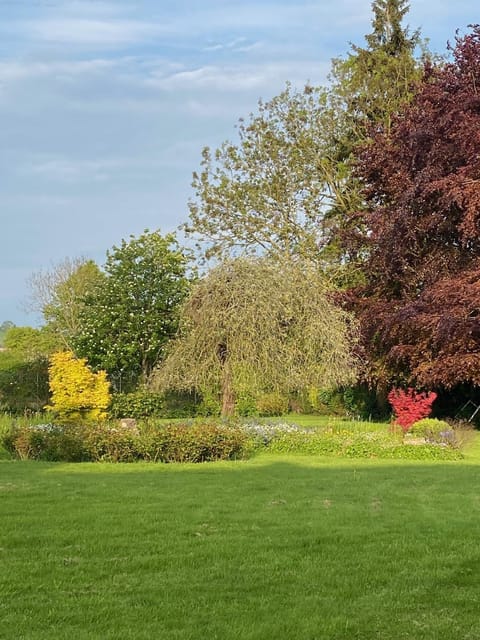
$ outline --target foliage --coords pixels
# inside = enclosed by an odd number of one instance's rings
[[[165,405],[164,397],[160,394],[149,391],[148,389],[141,388],[136,391],[129,393],[117,393],[112,395],[111,401],[108,412],[110,417],[117,418],[132,418],[139,419],[154,416],[162,416]]]
[[[22,413],[26,411],[37,411],[43,409],[49,398],[48,373],[48,360],[40,357],[30,361],[25,361],[14,355],[10,351],[0,352],[0,410],[16,413]]]
[[[3,445],[11,454],[23,459],[76,462],[87,461],[131,462],[141,460],[156,462],[192,462],[196,463],[219,460],[240,459],[249,456],[253,450],[253,443],[246,431],[237,426],[228,426],[205,422],[190,424],[177,423],[158,427],[151,427],[140,432],[136,430],[108,425],[98,426],[87,426],[80,424],[63,426],[47,425],[12,427],[3,437]]]
[[[106,417],[106,410],[110,402],[110,385],[104,371],[92,372],[84,358],[76,358],[72,352],[59,352],[51,355],[49,367],[49,384],[51,392],[51,405],[46,408],[54,412],[60,419],[70,421],[82,418],[88,420],[102,419]]]
[[[310,386],[326,386],[352,381],[355,371],[355,361],[350,350],[355,340],[355,325],[350,317],[329,301],[324,281],[315,269],[308,264],[287,262],[281,264],[269,259],[252,257],[233,260],[216,267],[197,283],[183,307],[181,331],[166,360],[155,376],[156,385],[162,388],[196,389],[210,396],[221,395],[223,415],[233,414],[236,398],[244,391],[285,393]]]
[[[423,65],[416,55],[418,47],[423,51],[422,57],[427,55],[418,30],[412,34],[402,24],[410,4],[405,0],[374,0],[372,4],[373,16],[371,33],[365,36],[366,44],[362,46],[352,44],[347,57],[334,59],[330,76],[331,84],[329,103],[337,122],[334,145],[338,167],[343,167],[344,178],[341,184],[341,192],[334,207],[327,213],[331,230],[330,253],[337,252],[345,266],[343,278],[346,285],[362,281],[361,256],[346,247],[343,239],[365,229],[355,213],[364,207],[364,198],[358,178],[354,171],[362,145],[368,146],[375,132],[380,130],[388,133],[396,116],[413,97],[416,84],[421,79]],[[349,205],[342,205],[345,199]]]
[[[178,321],[178,307],[188,292],[189,284],[186,274],[188,258],[184,250],[180,248],[173,234],[162,235],[158,232],[145,232],[137,238],[132,236],[107,253],[104,279],[85,300],[81,313],[81,331],[74,343],[76,354],[85,357],[95,369],[105,369],[114,380],[126,380],[132,388],[137,381],[146,381],[152,370],[162,359],[166,343],[176,333]],[[130,390],[121,385],[118,391]]]
[[[393,434],[377,432],[347,431],[343,432],[331,430],[318,432],[298,431],[281,434],[271,440],[268,446],[269,451],[277,453],[295,453],[307,455],[330,456],[352,458],[373,458],[396,459],[429,460],[451,460],[460,459],[464,456],[458,449],[447,446],[441,446],[437,444],[405,444]]]
[[[187,232],[196,234],[209,243],[206,255],[226,257],[243,252],[252,253],[265,252],[286,257],[297,255],[317,260],[319,250],[325,242],[324,209],[334,201],[337,186],[328,157],[329,138],[332,114],[326,108],[327,92],[308,86],[301,92],[296,92],[288,84],[284,92],[265,103],[260,100],[257,114],[251,116],[248,122],[241,120],[238,126],[239,144],[226,142],[214,152],[207,148],[203,149],[201,171],[192,176],[196,199],[189,203],[190,221],[185,227]]]
[[[401,25],[409,6],[406,0],[375,0],[372,5],[374,15],[371,34],[366,35],[366,47],[353,46],[346,59],[334,59],[328,88],[307,86],[300,92],[290,86],[268,102],[259,102],[257,113],[239,122],[237,144],[227,141],[216,150],[204,148],[200,170],[193,175],[194,199],[189,203],[190,221],[183,227],[206,244],[205,255],[225,258],[243,253],[266,254],[284,257],[300,256],[315,261],[340,287],[362,278],[355,268],[354,256],[340,241],[340,234],[355,231],[356,222],[350,214],[359,210],[364,202],[358,179],[352,173],[359,145],[368,141],[374,129],[389,130],[393,117],[412,97],[414,83],[421,77],[421,63],[416,57],[416,50],[422,44],[418,31],[412,34]]]
[[[280,416],[285,414],[288,412],[289,404],[289,400],[287,396],[283,394],[273,392],[260,394],[256,401],[256,410],[260,416]]]
[[[48,373],[48,357],[56,348],[57,342],[55,336],[46,328],[37,329],[30,327],[22,327],[10,326],[6,332],[4,340],[5,351],[0,352],[0,409],[17,413],[42,410],[49,398]]]
[[[409,28],[402,25],[405,16],[409,10],[408,0],[374,0],[372,4],[373,17],[371,33],[365,36],[366,46],[351,45],[351,50],[346,58],[334,59],[331,76],[332,84],[332,97],[339,110],[339,117],[344,119],[343,134],[343,150],[346,155],[355,152],[355,147],[369,139],[374,127],[388,133],[393,119],[413,97],[416,82],[420,80],[422,71],[421,61],[416,58],[416,48],[423,48],[425,56],[425,46],[422,42],[418,30],[410,35]]]
[[[455,429],[446,421],[433,418],[424,418],[414,423],[409,429],[409,433],[415,436],[419,436],[424,437],[427,442],[435,443],[438,442],[447,442],[453,445],[456,441],[455,433]]]
[[[258,415],[257,403],[256,400],[255,393],[247,390],[245,391],[240,391],[237,396],[235,400],[235,405],[234,412],[237,416],[241,416],[245,417],[254,416]]]
[[[431,412],[432,405],[438,395],[434,392],[417,392],[410,387],[406,390],[394,388],[388,393],[388,399],[393,408],[395,414],[394,419],[394,424],[398,424],[404,431],[408,431],[413,424],[427,417]]]
[[[0,325],[0,347],[4,347],[4,339],[6,334],[8,330],[16,326],[15,325],[12,321],[6,320],[8,321],[3,321]]]
[[[88,451],[82,436],[82,432],[78,426],[59,426],[49,423],[37,425],[27,426],[12,426],[2,437],[2,444],[10,454],[24,460],[66,461],[73,462],[85,461],[89,459]]]
[[[48,358],[53,352],[57,350],[58,342],[55,336],[46,326],[39,329],[30,327],[15,327],[9,329],[6,333],[4,339],[4,346],[11,355],[24,362],[29,362],[35,360]]]
[[[40,271],[32,275],[28,282],[30,290],[30,308],[42,314],[49,333],[56,337],[56,346],[72,350],[73,341],[80,331],[80,315],[84,305],[84,299],[96,285],[101,286],[104,276],[94,261],[83,258],[67,258],[54,266],[48,271]]]
[[[368,208],[356,218],[363,230],[358,238],[351,239],[350,250],[368,251],[365,266],[366,284],[351,293],[351,300],[360,318],[366,351],[370,361],[370,378],[385,381],[401,380],[427,387],[450,388],[460,384],[480,384],[480,317],[478,311],[478,287],[480,268],[480,245],[478,231],[480,219],[479,163],[477,139],[480,123],[478,88],[480,81],[480,27],[475,26],[467,36],[457,39],[452,61],[440,67],[427,65],[424,76],[412,101],[394,121],[389,131],[379,131],[363,152],[358,172],[365,185]]]
[[[217,394],[209,393],[206,389],[202,393],[202,398],[196,412],[197,415],[206,417],[209,416],[220,416],[221,410],[222,408],[221,403]]]

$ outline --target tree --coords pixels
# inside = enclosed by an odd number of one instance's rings
[[[31,276],[28,283],[30,288],[30,308],[42,313],[46,325],[52,334],[57,337],[57,347],[61,346],[71,349],[74,341],[80,329],[80,316],[84,303],[84,299],[94,287],[102,282],[104,276],[94,261],[83,258],[67,258],[61,262],[53,266],[50,271],[39,271]]]
[[[372,5],[373,16],[372,23],[372,32],[365,36],[366,46],[352,45],[349,53],[346,58],[338,58],[333,61],[331,77],[332,83],[332,103],[338,110],[338,115],[344,122],[340,129],[343,133],[343,140],[339,140],[339,150],[346,156],[355,155],[355,149],[369,139],[374,131],[379,129],[388,133],[393,118],[413,96],[415,85],[421,78],[423,65],[422,58],[416,57],[416,50],[420,48],[423,52],[423,58],[427,55],[425,44],[421,41],[419,29],[411,35],[408,27],[404,27],[402,23],[409,10],[408,0],[373,0]]]
[[[324,90],[308,87],[302,92],[295,92],[289,84],[279,96],[267,102],[259,102],[257,115],[252,115],[247,122],[241,120],[238,127],[239,145],[226,142],[213,153],[208,147],[203,150],[201,171],[193,176],[195,199],[189,203],[190,221],[185,227],[187,232],[196,234],[209,243],[206,256],[226,256],[238,253],[254,254],[259,252],[290,257],[297,255],[316,259],[325,242],[324,211],[335,199],[336,179],[327,160],[330,128],[333,124],[326,106],[327,95]]]
[[[366,284],[351,293],[351,299],[360,317],[365,344],[370,357],[372,376],[377,379],[411,381],[421,385],[449,388],[462,383],[480,385],[480,319],[478,282],[480,277],[480,164],[478,151],[480,124],[480,26],[474,26],[470,34],[457,40],[452,62],[439,67],[427,65],[424,77],[412,102],[394,121],[390,130],[379,132],[363,152],[358,172],[365,185],[368,208],[359,216],[364,233],[358,238],[358,246],[369,249],[365,266]]]
[[[50,359],[49,370],[49,385],[51,393],[51,404],[45,408],[53,411],[62,419],[69,421],[81,418],[91,420],[100,420],[106,418],[106,410],[110,402],[110,386],[105,371],[92,372],[85,359],[76,358],[73,353],[64,351],[53,354]]]
[[[166,360],[156,372],[155,383],[162,389],[197,389],[204,393],[217,394],[221,397],[223,415],[231,415],[238,395],[246,390],[287,392],[314,387],[329,387],[354,381],[355,363],[351,350],[355,335],[355,326],[350,316],[329,302],[324,280],[312,265],[298,262],[276,262],[268,258],[237,258],[218,265],[196,284],[183,306],[179,336],[173,343]]]
[[[80,333],[74,341],[75,353],[86,358],[95,369],[105,369],[114,381],[125,390],[125,381],[133,386],[141,379],[146,381],[152,370],[162,359],[166,343],[176,332],[178,324],[178,307],[188,292],[189,282],[186,273],[189,257],[179,246],[173,234],[163,236],[158,232],[145,232],[137,238],[133,236],[108,252],[102,281],[85,297],[80,315]]]
[[[48,377],[48,360],[44,358],[37,358],[33,360],[26,361],[13,354],[8,350],[0,351],[0,410],[18,413],[24,413],[28,411],[41,411],[49,399]]]
[[[412,97],[412,84],[421,76],[421,65],[414,55],[420,40],[417,31],[411,36],[401,23],[409,7],[405,0],[374,0],[373,32],[366,37],[367,47],[353,46],[348,58],[334,60],[330,88],[305,87],[303,92],[294,91],[290,85],[278,96],[267,102],[259,102],[258,113],[238,123],[239,144],[225,142],[217,151],[204,148],[200,172],[193,175],[194,199],[189,203],[190,219],[184,228],[206,244],[205,257],[225,257],[243,254],[264,254],[287,257],[300,256],[314,261],[340,284],[351,277],[350,258],[339,241],[339,234],[352,219],[348,214],[361,208],[363,203],[359,181],[351,175],[358,146],[370,137],[372,128],[389,128],[392,116]]]
[[[418,30],[410,34],[409,29],[402,24],[410,6],[407,0],[375,0],[372,4],[373,17],[371,33],[365,36],[366,46],[351,45],[351,50],[346,57],[333,59],[329,99],[330,109],[334,112],[337,123],[332,146],[335,150],[334,158],[344,177],[341,187],[342,196],[327,213],[331,231],[329,252],[341,262],[348,264],[348,281],[352,282],[352,273],[357,280],[361,280],[361,267],[357,262],[358,254],[349,251],[343,239],[356,232],[359,219],[351,215],[365,206],[361,184],[355,172],[355,168],[361,148],[370,143],[374,134],[381,131],[388,135],[393,119],[413,97],[416,85],[422,77],[424,60],[430,56]],[[350,206],[343,206],[343,201],[347,201]]]
[[[14,327],[9,328],[4,339],[4,346],[14,357],[25,362],[30,362],[37,359],[46,358],[56,350],[57,346],[57,341],[54,335],[45,326],[39,329],[30,327]]]
[[[10,326],[5,334],[4,343],[4,350],[0,354],[0,409],[17,412],[29,410],[42,410],[49,398],[48,379],[48,357],[57,347],[56,339],[47,328],[38,329],[30,327],[22,327]]]

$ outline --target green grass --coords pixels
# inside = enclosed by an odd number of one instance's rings
[[[263,455],[247,462],[188,465],[54,464],[0,460],[0,638],[20,640],[158,639],[295,639],[436,640],[440,638],[480,639],[480,553],[477,548],[480,519],[480,439],[474,440],[464,461],[417,463],[402,461],[339,460]]]

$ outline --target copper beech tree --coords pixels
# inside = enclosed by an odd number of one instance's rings
[[[389,132],[378,131],[371,145],[365,147],[357,171],[365,186],[367,209],[356,216],[358,233],[349,237],[347,243],[351,251],[364,256],[365,284],[350,292],[349,297],[360,318],[364,343],[370,358],[370,376],[378,381],[404,380],[428,387],[450,388],[462,383],[480,385],[480,26],[476,25],[464,38],[457,37],[451,62],[437,67],[427,66],[413,101],[393,123]]]

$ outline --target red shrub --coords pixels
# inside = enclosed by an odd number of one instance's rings
[[[416,422],[430,415],[432,405],[437,396],[435,392],[428,392],[417,393],[412,387],[405,390],[393,388],[388,395],[388,399],[393,408],[395,414],[394,423],[399,425],[406,432]]]

